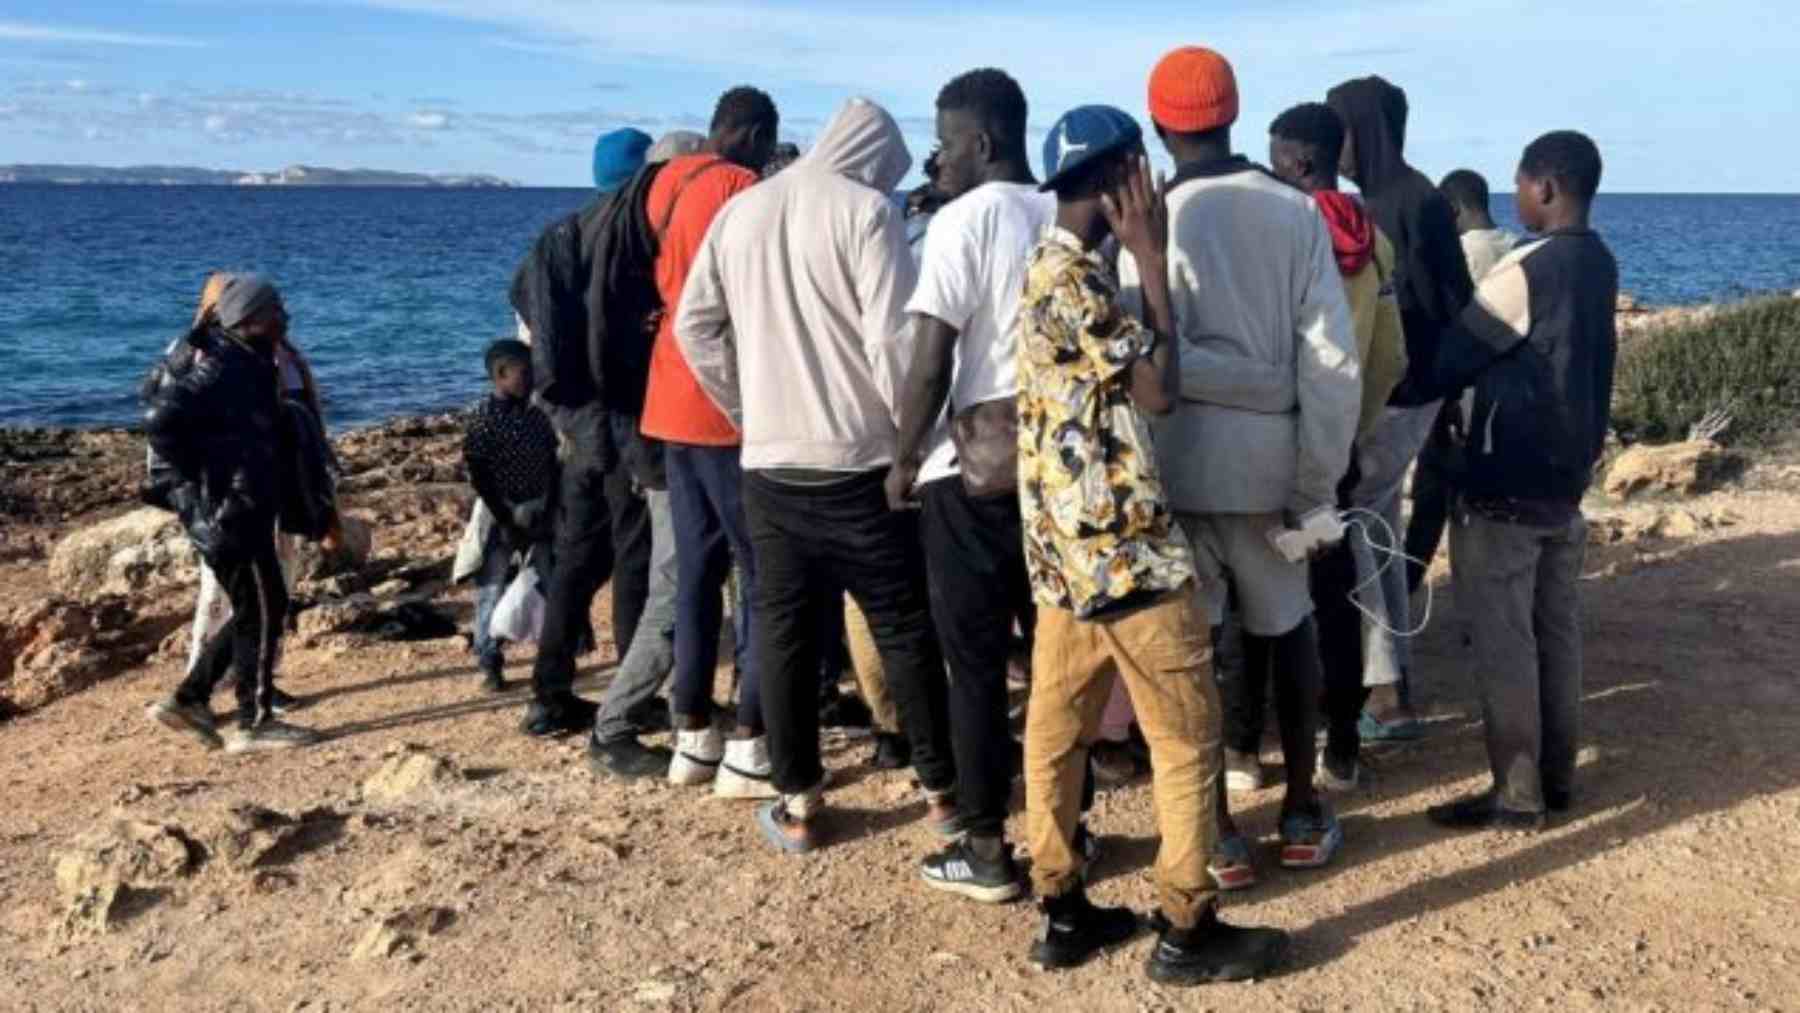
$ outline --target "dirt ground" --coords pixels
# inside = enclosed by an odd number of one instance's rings
[[[923,888],[916,863],[935,844],[909,776],[869,769],[867,740],[831,738],[830,847],[804,858],[778,856],[757,837],[748,806],[665,785],[598,782],[585,767],[580,739],[546,744],[516,734],[524,692],[485,696],[461,639],[295,650],[284,661],[284,687],[312,702],[298,719],[330,734],[317,749],[247,758],[211,753],[145,720],[142,708],[177,682],[179,662],[161,651],[149,663],[0,725],[0,1000],[5,1009],[1344,1010],[1430,1009],[1763,1010],[1800,1008],[1800,867],[1788,852],[1800,825],[1800,467],[1757,466],[1737,488],[1680,504],[1707,520],[1690,538],[1628,537],[1591,549],[1585,582],[1587,675],[1583,760],[1576,809],[1538,836],[1451,835],[1428,824],[1423,809],[1485,781],[1480,725],[1447,592],[1419,649],[1415,678],[1431,725],[1425,741],[1373,754],[1366,787],[1337,799],[1349,840],[1334,868],[1287,874],[1273,863],[1277,790],[1236,801],[1245,830],[1261,837],[1262,885],[1228,899],[1226,917],[1292,931],[1291,965],[1271,981],[1179,992],[1152,985],[1142,974],[1148,935],[1074,972],[1042,974],[1024,959],[1037,921],[1029,904],[984,907]],[[121,818],[172,823],[192,833],[243,802],[299,817],[295,831],[245,869],[217,852],[165,887],[134,891],[107,931],[69,929],[55,861],[77,836]],[[1151,909],[1154,830],[1147,784],[1103,794],[1093,819],[1104,849],[1092,891],[1098,901]],[[68,515],[15,516],[0,563],[0,605],[43,594],[41,547]],[[419,779],[380,771],[391,751],[409,744],[450,762]],[[190,590],[165,596],[160,630],[171,630],[192,601]],[[590,695],[609,677],[604,663],[585,676]],[[468,591],[450,597],[466,625]]]

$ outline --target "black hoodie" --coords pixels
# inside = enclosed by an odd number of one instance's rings
[[[1428,178],[1405,163],[1403,155],[1408,108],[1405,92],[1376,75],[1343,83],[1328,93],[1327,103],[1343,120],[1353,141],[1357,185],[1367,208],[1396,251],[1395,285],[1403,322],[1408,360],[1408,372],[1389,398],[1389,405],[1418,406],[1431,400],[1424,377],[1434,361],[1441,334],[1454,323],[1473,295],[1473,286],[1459,240],[1452,209]]]

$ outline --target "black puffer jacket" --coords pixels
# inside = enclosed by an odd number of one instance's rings
[[[277,372],[272,357],[209,328],[192,332],[152,373],[144,386],[145,426],[151,450],[166,471],[162,480],[153,484],[147,498],[176,512],[200,555],[215,569],[240,560],[273,532],[280,506],[279,454],[281,445]]]

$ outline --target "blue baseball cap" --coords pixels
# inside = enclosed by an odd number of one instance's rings
[[[1045,180],[1040,189],[1048,192],[1075,175],[1096,160],[1141,143],[1142,131],[1136,120],[1124,111],[1112,106],[1090,105],[1076,108],[1064,114],[1055,124],[1046,138],[1043,149]]]

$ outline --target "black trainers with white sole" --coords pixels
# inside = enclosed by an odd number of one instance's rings
[[[1131,909],[1098,907],[1090,902],[1080,887],[1069,893],[1039,900],[1044,917],[1029,956],[1031,961],[1047,969],[1071,968],[1083,963],[1100,950],[1124,943],[1137,933],[1140,924],[1136,915]]]
[[[187,734],[195,738],[208,749],[215,750],[223,747],[223,741],[218,731],[210,708],[203,704],[185,704],[174,698],[151,704],[145,712],[150,719],[172,730]]]
[[[936,889],[958,894],[983,903],[1000,904],[1015,900],[1024,890],[1009,848],[1003,841],[995,841],[997,852],[994,858],[984,858],[978,845],[966,835],[942,850],[925,858],[921,865],[921,876],[926,884]]]

